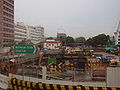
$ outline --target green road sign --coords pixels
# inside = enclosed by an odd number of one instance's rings
[[[36,48],[35,45],[14,45],[13,49],[14,53],[21,54],[34,54],[36,52]]]
[[[48,58],[48,64],[56,64],[57,62],[56,58]]]

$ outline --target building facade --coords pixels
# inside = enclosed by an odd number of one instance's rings
[[[66,38],[66,34],[64,33],[57,33],[57,39],[65,39]]]
[[[40,26],[36,27],[32,26],[24,25],[25,24],[21,22],[17,22],[15,25],[15,41],[18,42],[19,42],[25,39],[28,40],[29,40],[34,44],[36,44],[44,41],[44,28]]]
[[[27,39],[31,40],[32,43],[36,44],[44,41],[44,28],[40,26],[36,27],[31,26],[27,26]]]
[[[18,42],[23,41],[21,40],[27,39],[27,29],[25,25],[23,25],[25,24],[21,22],[17,22],[16,24],[15,22],[15,32],[14,30],[15,36],[15,41]]]
[[[14,39],[14,0],[0,0],[0,47],[8,47],[10,43],[13,43]]]
[[[119,22],[116,32],[114,32],[115,38],[115,45],[120,45],[120,22]]]

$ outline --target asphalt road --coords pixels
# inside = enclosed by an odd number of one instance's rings
[[[115,56],[117,55],[110,54],[103,52],[96,52],[93,54],[102,54],[103,56],[104,57],[109,56],[113,56],[117,59],[115,60],[119,60],[120,62],[120,56]]]

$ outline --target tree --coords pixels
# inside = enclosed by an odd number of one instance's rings
[[[66,44],[73,43],[75,42],[74,38],[69,36],[67,36],[66,39]]]
[[[45,39],[55,39],[52,37],[48,37]]]
[[[113,36],[109,38],[108,46],[115,46],[115,37]]]
[[[90,38],[86,40],[85,43],[86,46],[93,46],[93,42],[94,43],[92,38]]]
[[[83,37],[79,37],[75,39],[75,42],[78,43],[83,43],[87,40]]]
[[[94,46],[101,45],[107,45],[109,40],[109,35],[101,34],[98,35],[94,37],[93,38]]]
[[[10,43],[9,42],[8,47],[10,47],[14,46],[14,45],[18,42],[14,41]]]
[[[108,45],[109,39],[109,35],[101,34],[98,35],[93,37],[94,38],[89,38],[86,42],[85,41],[86,45],[90,46],[94,46],[95,47],[101,45],[99,46]]]
[[[26,39],[25,39],[20,42],[17,43],[19,44],[34,44],[30,41],[32,40]]]
[[[63,43],[61,44],[64,45],[66,44],[66,38],[62,39],[57,39],[59,40]]]

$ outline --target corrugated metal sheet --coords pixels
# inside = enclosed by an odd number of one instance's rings
[[[107,87],[120,87],[120,67],[108,67],[107,70]]]

